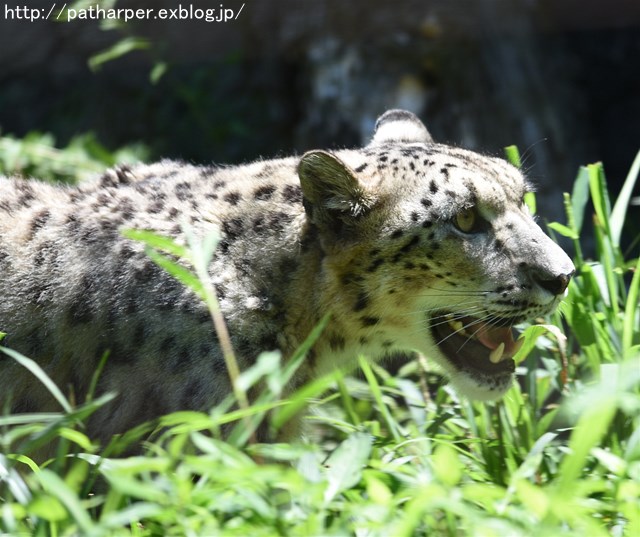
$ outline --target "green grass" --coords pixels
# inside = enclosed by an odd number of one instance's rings
[[[116,438],[101,453],[84,432],[83,423],[110,395],[73,407],[33,363],[13,353],[61,401],[59,414],[0,416],[0,535],[92,535],[385,536],[609,536],[640,536],[640,314],[639,310],[640,260],[626,257],[619,246],[625,211],[640,163],[638,159],[617,202],[612,208],[601,164],[581,168],[572,194],[565,197],[567,224],[550,224],[550,230],[574,242],[577,271],[562,311],[525,331],[526,343],[519,355],[518,380],[500,403],[478,404],[461,399],[420,362],[407,363],[393,376],[382,367],[360,359],[361,376],[320,378],[283,401],[283,386],[304,353],[282,366],[277,354],[263,354],[254,369],[236,376],[237,394],[260,382],[267,387],[256,403],[231,410],[232,400],[208,413],[181,412]],[[270,410],[277,429],[309,400],[315,404],[309,422],[312,440],[306,443],[261,445],[251,441],[252,432]],[[135,238],[145,239],[155,260],[171,271],[171,258],[160,252],[189,257],[196,271],[213,244],[179,252],[156,237],[139,235]],[[36,449],[58,438],[57,456],[38,466],[31,458]],[[215,300],[190,272],[175,270],[175,275],[188,280],[216,313]],[[117,457],[130,443],[151,433],[141,456]],[[596,255],[587,260],[580,238],[592,224]],[[232,425],[229,442],[219,440],[221,426]]]
[[[54,137],[48,133],[31,132],[22,139],[9,135],[0,136],[0,175],[31,177],[61,182],[74,182],[93,177],[97,174],[103,172],[105,168],[124,163],[134,163],[148,158],[149,150],[141,144],[134,144],[111,152],[97,141],[93,132],[75,136],[63,149],[56,146]]]

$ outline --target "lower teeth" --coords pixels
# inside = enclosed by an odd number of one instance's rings
[[[524,339],[518,339],[510,348],[509,356],[505,356],[505,343],[501,342],[489,355],[490,360],[494,365],[505,359],[513,357],[520,350],[524,343]],[[453,331],[459,335],[470,337],[475,340],[476,339],[473,334],[471,335],[466,332],[464,323],[453,316],[455,315],[447,315],[446,317],[449,325]]]

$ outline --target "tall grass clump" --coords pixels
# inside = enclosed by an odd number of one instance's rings
[[[99,447],[85,434],[84,423],[92,412],[115,395],[106,393],[73,406],[34,362],[5,348],[3,352],[29,369],[60,402],[59,413],[0,416],[0,535],[113,535],[362,536],[630,536],[640,535],[640,260],[622,251],[621,236],[631,193],[640,165],[638,156],[616,202],[612,204],[601,164],[581,168],[571,194],[565,195],[566,222],[549,224],[550,230],[573,243],[577,271],[562,310],[523,329],[525,343],[517,356],[517,380],[501,402],[477,405],[459,397],[425,363],[424,357],[405,363],[393,374],[361,357],[358,376],[330,375],[285,396],[284,386],[323,327],[319,326],[299,352],[284,364],[279,355],[266,352],[249,371],[234,371],[232,348],[225,351],[235,391],[224,404],[209,411],[172,414],[112,439],[110,445]],[[131,232],[129,236],[144,241],[152,258],[197,293],[210,307],[213,322],[220,323],[219,312],[203,271],[214,249],[215,237],[183,245],[143,232]],[[252,433],[266,421],[276,431],[308,403],[312,405],[307,442],[257,444]],[[56,440],[57,450],[46,461],[35,459],[36,452]],[[124,455],[133,443],[144,442],[137,455]],[[245,395],[252,386],[260,395],[252,402]],[[587,236],[592,236],[592,254],[587,255]],[[224,442],[219,431],[230,431]]]

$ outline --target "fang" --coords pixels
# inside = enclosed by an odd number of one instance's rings
[[[495,349],[490,353],[489,357],[491,362],[495,364],[496,364],[501,361],[504,352],[505,346],[504,342],[501,342],[496,349]]]

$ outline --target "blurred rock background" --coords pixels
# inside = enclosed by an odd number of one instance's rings
[[[65,22],[16,20],[9,8],[23,6],[49,11],[54,1],[8,1],[0,6],[0,134],[22,137],[33,131],[51,133],[60,147],[78,134],[91,132],[110,151],[138,141],[149,147],[149,158],[172,157],[198,162],[234,162],[304,151],[311,148],[354,146],[367,140],[378,114],[391,107],[409,108],[424,119],[435,139],[498,155],[506,145],[517,144],[524,155],[526,168],[539,189],[539,211],[548,218],[563,220],[560,191],[570,189],[579,165],[602,159],[615,194],[640,146],[640,2],[636,0],[305,0],[224,0],[209,2],[170,0],[126,0],[102,2],[103,7],[171,9],[188,6],[242,10],[236,21],[220,22],[189,20],[146,20],[108,25],[97,20]],[[91,69],[90,59],[126,38],[143,47]]]

